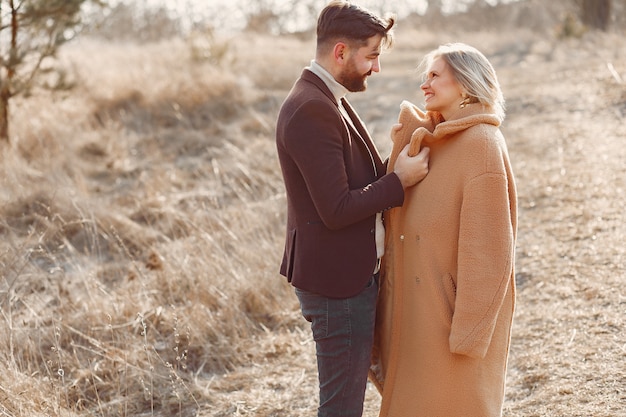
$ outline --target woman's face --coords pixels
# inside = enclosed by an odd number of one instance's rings
[[[462,95],[463,89],[454,76],[446,61],[440,57],[434,59],[427,71],[427,75],[426,79],[420,86],[424,94],[425,104],[426,111],[436,111],[442,114],[445,120],[449,120],[454,113],[459,110],[459,105],[463,99]]]

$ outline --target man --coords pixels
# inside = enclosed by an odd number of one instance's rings
[[[361,417],[373,341],[379,260],[383,253],[384,235],[380,213],[386,209],[402,205],[404,198],[404,190],[424,178],[428,170],[428,148],[415,157],[409,157],[406,149],[399,155],[392,173],[386,174],[386,167],[361,121],[344,97],[346,93],[366,90],[367,76],[380,71],[379,57],[383,48],[391,45],[394,19],[383,20],[367,11],[344,1],[332,1],[321,13],[318,20],[316,56],[309,67],[305,68],[283,104],[278,118],[276,135],[277,149],[287,193],[288,212],[286,244],[281,270],[295,288],[303,316],[310,321],[317,352],[320,403],[318,417]]]

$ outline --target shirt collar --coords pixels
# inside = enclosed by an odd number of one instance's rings
[[[340,101],[349,91],[341,84],[324,68],[318,63],[314,60],[312,60],[310,66],[307,68],[316,75],[323,80],[327,87],[328,87],[338,103],[340,103]]]

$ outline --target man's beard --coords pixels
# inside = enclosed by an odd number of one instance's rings
[[[353,92],[358,92],[366,90],[367,86],[366,80],[369,75],[371,75],[371,70],[366,74],[360,74],[357,70],[353,60],[349,60],[347,66],[343,72],[339,76],[338,82],[344,86],[348,91]]]

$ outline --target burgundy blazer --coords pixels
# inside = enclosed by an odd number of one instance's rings
[[[306,68],[282,105],[277,121],[276,140],[277,150],[285,185],[288,205],[285,249],[280,271],[295,287],[333,298],[346,298],[356,295],[365,288],[376,266],[375,227],[375,213],[403,204],[404,192],[397,174],[385,174],[386,168],[368,133],[352,108],[346,102],[344,106],[357,128],[358,132],[345,121],[331,92],[322,80]]]

